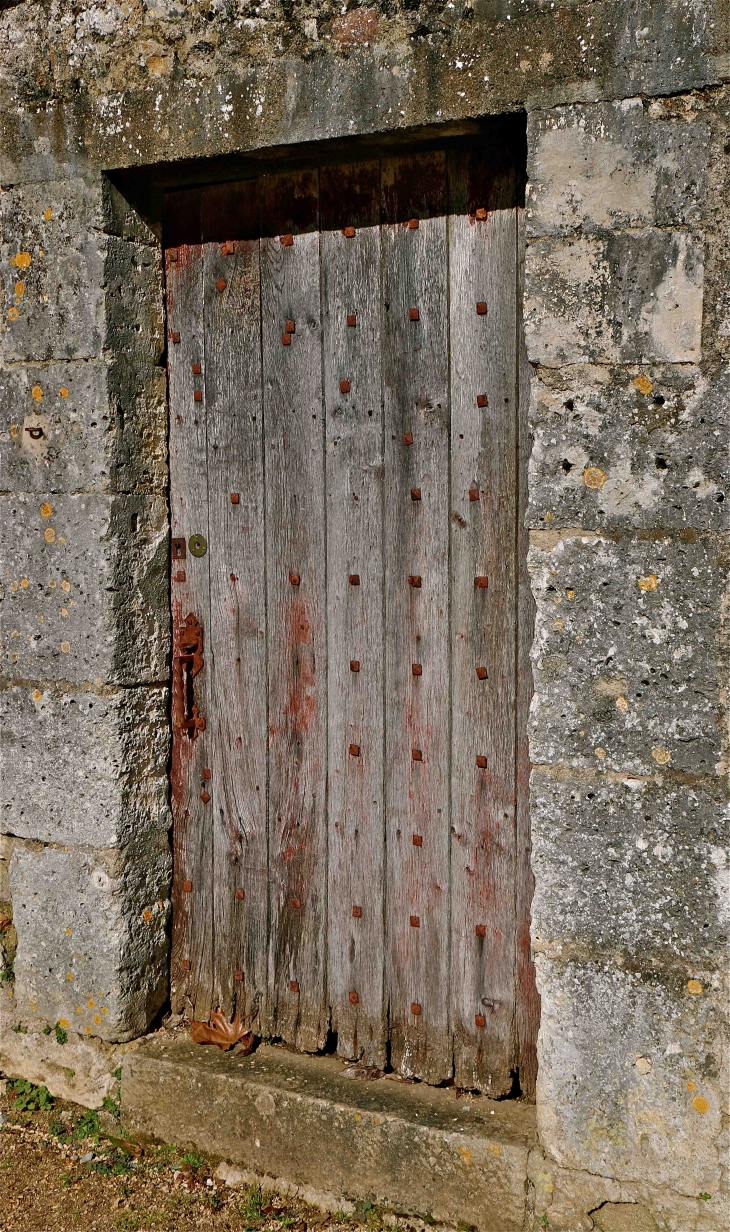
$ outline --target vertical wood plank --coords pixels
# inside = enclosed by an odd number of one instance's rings
[[[451,438],[452,540],[452,828],[451,897],[452,904],[451,999],[456,1084],[498,1095],[509,1093],[515,1066],[515,742],[517,398],[516,315],[516,210],[489,211],[481,222],[458,208],[469,161],[455,153],[450,160],[452,207],[449,220],[452,430]]]
[[[385,160],[382,167],[383,359],[385,436],[386,582],[386,681],[387,973],[392,1064],[404,1073],[439,1082],[451,1073],[451,1049],[448,1020],[449,936],[449,659],[448,572],[449,444],[446,189],[445,156],[438,153],[414,158]],[[407,219],[419,219],[418,226],[407,225]]]
[[[210,725],[209,792],[212,796],[215,999],[231,1015],[235,1009],[256,1033],[265,1034],[268,1018],[266,1005],[268,928],[266,640],[263,461],[261,377],[259,244],[257,240],[204,244],[205,382],[208,429],[210,620],[208,647],[214,702]],[[255,206],[255,184],[249,188]]]
[[[386,1039],[383,996],[384,931],[383,690],[383,489],[380,345],[380,166],[375,162],[321,170],[321,194],[324,388],[327,425],[327,469],[329,790],[328,988],[331,1017],[339,1054],[381,1067],[386,1063]],[[350,745],[358,746],[358,756],[350,755]]]
[[[517,771],[516,963],[517,967],[517,1022],[519,1079],[523,1096],[535,1100],[537,1069],[537,1041],[540,1019],[540,1002],[531,950],[531,906],[534,889],[534,878],[531,865],[530,762],[528,731],[529,710],[533,687],[530,655],[534,633],[534,603],[527,566],[529,535],[526,520],[528,501],[528,466],[532,443],[529,430],[530,371],[522,327],[522,309],[524,290],[525,231],[524,208],[517,209],[517,253],[518,275],[517,306],[517,340],[519,372],[518,455],[518,520],[517,524],[518,570],[518,628],[516,713]]]
[[[180,708],[190,708],[183,698],[182,631],[189,614],[203,625],[203,666],[191,683],[199,714],[208,724],[213,711],[208,640],[210,625],[208,556],[193,556],[188,543],[191,536],[198,535],[209,541],[205,403],[202,377],[194,376],[192,364],[204,364],[203,298],[202,291],[203,261],[201,245],[185,245],[166,251],[170,428],[169,441],[172,538],[171,583],[173,638],[173,713],[172,792],[174,861],[171,990],[172,1006],[206,1022],[213,1006],[213,876],[211,803],[202,799],[207,784],[202,773],[209,761],[210,729],[199,730],[193,738],[179,726]],[[184,558],[176,557],[174,540],[182,540]]]
[[[272,992],[271,1032],[302,1049],[312,1051],[323,1047],[328,1033],[325,980],[327,856],[326,813],[327,681],[325,479],[321,357],[318,209],[318,179],[316,171],[262,178],[260,190],[261,219],[267,237],[261,242],[261,267],[267,566],[269,734],[270,936],[269,981]],[[282,342],[287,322],[295,323],[287,345]]]

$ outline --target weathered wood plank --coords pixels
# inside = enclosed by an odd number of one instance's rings
[[[449,724],[448,507],[449,447],[446,180],[444,154],[438,153],[417,158],[385,160],[382,167],[383,355],[385,436],[386,582],[386,673],[387,979],[392,1063],[402,1072],[439,1082],[451,1073],[451,1047],[448,1022],[449,870]],[[408,218],[420,218],[418,226],[403,225]]]
[[[383,491],[380,344],[380,166],[375,162],[321,171],[321,239],[324,384],[327,425],[327,472],[329,789],[328,995],[338,1052],[347,1057],[362,1057],[367,1064],[383,1066],[387,1055],[383,994],[384,958],[384,824],[383,791],[384,739],[383,686]],[[349,754],[353,743],[359,750],[357,757]]]
[[[266,639],[262,406],[261,381],[259,243],[251,240],[204,245],[205,361],[209,495],[210,627],[208,646],[214,702],[209,728],[214,857],[213,882],[215,988],[217,1002],[231,1015],[234,1010],[260,1035],[269,1024],[266,1005],[268,929]]]
[[[326,709],[327,683],[325,479],[320,330],[319,250],[316,171],[261,179],[261,220],[268,237],[261,243],[261,265],[267,566],[269,737],[270,935],[269,982],[272,994],[271,1032],[307,1051],[323,1047],[328,1029],[325,982],[326,952],[327,825],[326,814],[327,752]],[[294,332],[286,331],[287,322],[294,322]]]
[[[516,358],[516,217],[514,209],[487,213],[483,221],[457,211],[449,215],[449,235],[452,431],[451,441],[452,567],[451,603],[452,707],[451,1006],[456,1084],[499,1096],[510,1092],[515,1064],[515,749],[517,373]],[[450,161],[452,200],[459,197],[459,177],[467,171],[464,161],[453,155]]]
[[[210,730],[183,729],[180,722],[191,717],[193,700],[206,724],[213,713],[208,637],[210,624],[208,556],[193,556],[188,543],[192,535],[209,538],[205,402],[202,376],[193,374],[193,364],[204,365],[203,299],[202,292],[203,260],[200,244],[166,250],[170,427],[169,441],[172,537],[171,584],[173,635],[173,724],[172,787],[174,872],[171,992],[174,1009],[186,1009],[191,1016],[207,1020],[213,1006],[213,863],[211,802],[201,798],[207,790],[203,772],[209,761]],[[203,627],[203,666],[193,678],[189,674],[194,665],[191,657],[186,662],[183,631],[187,617],[192,615]]]
[[[519,376],[518,451],[518,613],[516,722],[517,768],[516,964],[517,968],[516,1017],[519,1053],[518,1058],[520,1086],[524,1096],[534,1100],[537,1074],[537,1038],[540,1020],[540,997],[537,990],[535,969],[531,954],[531,905],[534,889],[534,879],[531,862],[530,783],[530,761],[528,731],[529,711],[533,688],[530,654],[534,633],[534,603],[527,566],[529,535],[526,523],[528,499],[528,465],[532,443],[529,432],[530,371],[522,328],[525,240],[524,209],[517,209],[518,288],[517,293],[517,325]]]

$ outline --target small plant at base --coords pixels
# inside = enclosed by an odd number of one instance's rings
[[[549,1223],[547,1214],[543,1214],[541,1220],[541,1224],[543,1228],[548,1229],[549,1227]]]
[[[12,960],[6,962],[3,968],[0,972],[0,983],[5,982],[11,982],[15,980],[14,965]]]
[[[97,1112],[93,1109],[85,1112],[76,1125],[73,1132],[73,1137],[78,1140],[89,1138],[98,1138],[101,1132],[101,1126]]]
[[[64,1028],[57,1022],[55,1028],[55,1037],[58,1044],[63,1045],[67,1043],[68,1039],[68,1034],[66,1029]]]
[[[186,1152],[183,1156],[182,1163],[194,1170],[198,1170],[204,1166],[204,1160],[198,1156],[195,1152]]]
[[[712,1195],[708,1193],[703,1192],[699,1194],[699,1199],[705,1202],[711,1200]]]
[[[117,1081],[121,1081],[122,1071],[121,1067],[119,1067],[113,1071],[113,1076]]]
[[[103,1110],[109,1113],[117,1120],[119,1120],[121,1113],[121,1105],[111,1097],[107,1095],[103,1098],[102,1105]]]
[[[257,1226],[262,1218],[262,1210],[264,1203],[262,1192],[259,1186],[255,1186],[248,1190],[239,1208],[241,1213],[250,1226]]]
[[[37,1087],[24,1079],[16,1079],[8,1082],[8,1094],[14,1095],[13,1112],[31,1112],[51,1109],[53,1105],[53,1098],[45,1086]]]
[[[47,1036],[51,1034],[52,1029],[50,1025],[46,1024],[43,1028],[43,1032],[42,1033]]]

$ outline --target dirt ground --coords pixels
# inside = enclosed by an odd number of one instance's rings
[[[0,1083],[0,1232],[183,1232],[205,1228],[215,1232],[274,1232],[288,1228],[290,1232],[392,1229],[424,1228],[422,1224],[381,1215],[370,1203],[361,1203],[355,1213],[326,1214],[302,1202],[264,1193],[257,1187],[231,1189],[215,1178],[216,1162],[171,1146],[141,1146],[126,1139],[117,1117],[118,1107],[111,1097],[100,1114],[51,1098],[46,1090],[21,1081]]]

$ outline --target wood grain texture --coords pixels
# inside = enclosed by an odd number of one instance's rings
[[[451,1011],[454,1036],[455,1082],[497,1096],[510,1092],[515,1061],[515,749],[517,373],[516,358],[516,218],[514,209],[490,213],[483,222],[459,213],[449,218],[452,412],[451,467],[452,503],[452,715]],[[462,167],[456,157],[450,164],[451,180],[457,182]],[[486,393],[489,405],[479,408],[476,398]],[[487,303],[486,315],[476,312],[477,301]],[[487,577],[487,588],[474,585],[477,577]]]
[[[517,338],[519,374],[518,457],[518,612],[516,726],[517,785],[516,802],[517,855],[516,876],[516,961],[517,970],[516,1015],[519,1077],[522,1094],[531,1100],[535,1099],[537,1071],[537,1039],[540,1021],[540,997],[537,990],[535,968],[531,952],[531,905],[534,889],[534,878],[531,863],[530,774],[531,770],[528,731],[529,712],[533,683],[530,655],[534,634],[535,608],[527,565],[529,534],[526,521],[528,498],[528,468],[532,442],[529,432],[528,414],[531,376],[522,327],[522,308],[524,292],[525,224],[523,209],[517,209],[517,258],[518,280],[517,305]]]
[[[307,1051],[323,1047],[329,1027],[326,1007],[327,767],[327,674],[325,482],[320,323],[320,277],[318,220],[307,217],[301,204],[317,200],[317,172],[262,179],[261,183],[261,215],[271,236],[261,241],[261,264],[267,568],[269,736],[270,936],[269,985],[272,1001],[270,1027],[272,1033]],[[287,320],[296,324],[289,346],[281,343]],[[293,234],[292,244],[282,244],[278,238],[288,224]]]
[[[208,655],[215,703],[210,718],[209,731],[214,860],[214,932],[215,998],[230,1017],[235,1010],[258,1035],[267,1031],[268,868],[267,833],[266,590],[264,539],[263,443],[261,383],[259,242],[252,240],[204,245],[205,371],[208,452],[210,608]]]
[[[444,155],[437,154],[416,159],[389,160],[383,164],[383,292],[382,335],[385,431],[386,645],[387,980],[392,1063],[404,1073],[440,1082],[451,1073],[451,1046],[448,1021],[449,871],[449,579],[448,562],[449,446],[446,180]],[[402,218],[420,218],[418,228],[403,225]],[[409,585],[409,577],[421,579],[421,586]],[[421,500],[411,499],[414,488],[420,490]],[[422,666],[421,675],[414,675],[413,664]]]
[[[383,991],[384,959],[384,823],[383,790],[384,737],[383,660],[383,489],[380,336],[380,184],[379,163],[322,169],[322,263],[324,388],[327,425],[327,470],[329,795],[328,988],[331,1016],[339,1053],[379,1067],[386,1063],[386,1036]],[[360,756],[349,755],[350,744],[359,745]],[[351,385],[346,393],[339,388],[343,378]],[[355,235],[342,234],[347,226],[355,229]],[[356,574],[359,585],[348,582]]]
[[[202,293],[203,264],[202,247],[198,245],[177,248],[175,261],[166,253],[166,275],[168,322],[168,373],[171,411],[169,441],[172,537],[186,541],[185,560],[171,560],[173,651],[173,677],[179,673],[180,633],[187,616],[192,613],[204,628],[203,668],[194,678],[194,700],[207,723],[214,709],[207,641],[210,628],[210,585],[208,556],[194,557],[186,546],[191,535],[198,534],[209,540],[205,400],[195,401],[194,390],[203,391],[202,377],[193,375],[193,363],[204,364],[203,300]],[[193,739],[178,729],[173,729],[172,790],[174,867],[171,996],[173,1007],[207,1020],[214,1003],[213,938],[213,858],[211,802],[200,799],[206,787],[203,772],[209,761],[210,733],[208,726]]]

